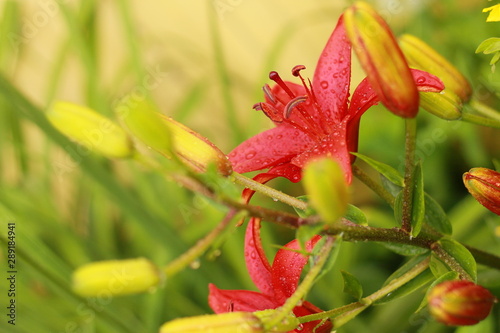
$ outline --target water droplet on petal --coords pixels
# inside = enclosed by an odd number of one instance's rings
[[[426,78],[422,76],[423,77],[418,77],[416,81],[418,83],[416,84],[421,84],[425,83],[426,79]]]
[[[326,81],[321,81],[320,84],[323,89],[328,89],[329,83]]]
[[[255,151],[250,151],[252,152],[248,152],[245,156],[245,158],[249,160],[253,158],[256,154]]]

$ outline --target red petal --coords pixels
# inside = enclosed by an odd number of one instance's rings
[[[437,77],[425,71],[420,70],[416,69],[410,69],[416,84],[417,88],[420,92],[438,92],[442,91],[445,87],[442,81]]]
[[[260,219],[255,218],[251,218],[248,225],[245,236],[245,258],[247,269],[252,280],[261,292],[266,295],[273,295],[274,291],[271,282],[271,268],[262,246],[260,235]]]
[[[332,330],[333,326],[331,321],[329,320],[315,330],[313,329],[322,321],[318,320],[302,324],[301,330],[296,330],[293,332],[308,333],[328,333]],[[312,314],[323,312],[323,311],[312,304],[310,302],[304,301],[301,306],[295,307],[293,311],[296,316],[300,317]]]
[[[344,170],[346,182],[350,183],[352,178],[352,173],[350,163],[351,163],[351,159],[348,148],[347,141],[347,125],[349,118],[348,117],[332,126],[332,133],[323,138],[322,140],[310,149],[295,157],[290,162],[300,167],[303,167],[312,159],[322,156],[330,156],[336,160]]]
[[[306,150],[314,144],[313,140],[305,134],[289,125],[283,125],[270,129],[255,136],[245,141],[238,146],[228,155],[229,159],[233,166],[233,170],[239,173],[243,173],[263,169],[289,161],[294,156]]]
[[[273,309],[279,306],[272,298],[261,294],[257,292],[242,290],[224,290],[218,289],[214,284],[209,284],[209,292],[208,301],[210,306],[215,313],[220,313],[241,311],[250,312],[258,311],[268,309]]]
[[[308,261],[309,257],[297,252],[290,250],[300,250],[300,245],[298,240],[294,240],[285,245],[285,249],[280,249],[277,253],[274,259],[271,272],[272,284],[274,290],[277,303],[283,304],[287,298],[291,296],[295,292],[303,269]],[[317,235],[313,237],[310,241],[306,242],[306,249],[308,252],[312,251],[313,247],[322,237]]]
[[[263,184],[264,184],[273,179],[279,177],[284,177],[291,181],[295,183],[301,180],[301,168],[289,163],[285,163],[271,168],[267,173],[263,173],[259,174],[252,179]],[[248,203],[255,192],[255,191],[247,188],[243,190],[242,197],[245,203]]]
[[[326,120],[330,121],[334,120],[339,121],[344,118],[347,111],[347,104],[349,93],[351,70],[351,46],[348,41],[343,23],[343,17],[341,16],[318,61],[312,84],[314,93],[323,113],[326,115],[327,119],[322,116],[316,114],[318,121]]]

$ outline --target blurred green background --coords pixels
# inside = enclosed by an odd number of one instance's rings
[[[255,289],[244,267],[242,243],[244,228],[233,229],[220,249],[212,251],[151,294],[109,298],[80,299],[70,292],[70,274],[79,265],[98,260],[146,257],[163,266],[216,226],[226,209],[131,161],[108,161],[68,142],[45,122],[43,113],[56,99],[87,105],[112,118],[112,109],[120,97],[130,94],[151,95],[162,111],[194,129],[228,152],[243,140],[271,126],[267,118],[252,110],[252,104],[263,100],[261,89],[271,69],[280,72],[285,79],[291,80],[290,69],[300,63],[308,68],[304,74],[312,78],[317,58],[348,1],[222,0],[192,1],[1,0],[0,11],[0,234],[6,236],[8,222],[16,222],[17,276],[17,317],[15,326],[7,324],[6,245],[0,248],[1,332],[156,332],[162,323],[177,317],[211,313],[207,303],[207,284],[212,282],[222,289]],[[461,182],[462,173],[475,166],[492,167],[491,158],[499,158],[498,131],[435,118],[422,112],[419,116],[419,137],[417,154],[424,162],[426,190],[449,211],[456,239],[500,254],[499,220],[469,197]],[[384,0],[372,1],[397,34],[412,33],[426,41],[454,63],[471,80],[477,99],[499,108],[500,73],[491,73],[488,56],[473,54],[481,40],[500,34],[500,23],[487,23],[481,9],[494,3],[480,0],[441,1]],[[344,244],[336,267],[316,285],[307,298],[324,310],[353,301],[342,292],[341,268],[359,277],[367,294],[376,290],[405,259],[376,244]],[[414,315],[425,290],[394,302],[372,308],[337,332],[455,332],[429,319],[425,312]],[[404,122],[377,106],[363,117],[359,152],[398,168],[402,168]],[[361,184],[354,181],[353,202],[364,210],[372,225],[396,227],[391,210]],[[273,225],[264,225],[265,243],[282,245],[294,237],[293,232]],[[304,194],[301,186],[278,179],[270,184],[293,195]],[[476,332],[500,332],[499,309],[493,316]],[[255,204],[287,209],[278,203],[256,195]],[[353,64],[353,86],[364,77],[357,64]],[[481,281],[491,288],[500,288],[484,274]],[[275,248],[268,247],[270,259]],[[477,331],[458,329],[460,333]]]

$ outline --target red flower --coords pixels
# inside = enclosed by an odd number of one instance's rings
[[[357,151],[359,122],[362,114],[370,107],[378,103],[380,99],[366,78],[358,85],[349,101],[351,66],[351,44],[347,38],[342,15],[319,59],[314,75],[312,83],[306,84],[300,73],[304,66],[295,66],[291,73],[302,80],[302,85],[283,81],[276,72],[270,72],[270,79],[277,83],[272,87],[264,86],[265,102],[256,104],[254,108],[265,113],[277,126],[247,140],[234,149],[228,156],[236,172],[242,173],[270,168],[268,172],[257,175],[254,180],[264,183],[279,176],[285,177],[295,183],[301,180],[301,168],[310,160],[316,157],[325,155],[333,157],[342,166],[347,182],[351,180],[351,162],[355,159],[348,153]],[[430,91],[437,92],[445,88],[440,80],[427,72],[416,70],[411,70],[416,85],[420,91]],[[379,73],[368,73],[372,76]]]
[[[252,312],[269,309],[274,309],[283,305],[287,299],[295,292],[303,269],[308,261],[308,257],[295,251],[301,249],[298,241],[294,240],[278,251],[271,266],[266,258],[262,246],[260,236],[260,220],[252,219],[247,228],[245,240],[245,255],[246,263],[250,276],[260,292],[241,290],[222,290],[210,283],[209,304],[215,313],[220,313],[236,311]],[[323,311],[304,300],[302,303],[294,308],[293,313],[299,317]],[[307,333],[312,331],[321,321],[312,321],[291,332]],[[332,325],[328,320],[316,330],[317,333],[330,332]],[[316,236],[305,244],[307,251],[311,251],[316,243],[320,240],[321,236]]]

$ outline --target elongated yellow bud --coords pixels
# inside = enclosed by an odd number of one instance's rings
[[[79,295],[86,297],[100,296],[105,295],[109,296],[122,295],[145,292],[157,286],[162,282],[163,278],[160,272],[156,266],[148,260],[144,258],[138,258],[136,259],[103,261],[91,263],[80,267],[73,273],[72,287],[74,292]]]
[[[347,34],[350,40],[371,85],[383,104],[396,115],[408,118],[415,117],[418,111],[419,101],[418,91],[411,72],[404,56],[390,28],[380,15],[369,5],[363,2],[357,2],[344,12],[344,22]]]
[[[417,37],[406,34],[400,37],[399,42],[400,46],[404,53],[410,66],[414,68],[426,71],[436,76],[441,79],[445,86],[445,91],[450,91],[459,96],[459,97],[463,103],[467,102],[470,99],[472,91],[469,81],[461,74],[459,70],[431,47]]]
[[[168,322],[161,326],[160,333],[206,333],[210,332],[225,333],[265,333],[261,320],[252,313],[246,312],[228,312],[228,313],[182,318]]]
[[[177,156],[186,164],[196,171],[201,172],[205,171],[208,165],[212,163],[216,165],[220,173],[224,175],[229,175],[232,171],[231,165],[225,154],[220,151],[215,145],[201,135],[178,122],[161,114],[152,104],[145,101],[139,101],[132,105],[118,106],[116,112],[131,133],[146,145],[167,157]]]
[[[67,102],[56,102],[48,111],[46,115],[48,119],[56,129],[68,137],[91,150],[110,158],[126,158],[131,157],[134,153],[134,149],[131,141],[125,131],[114,122],[91,109],[86,107]]]

